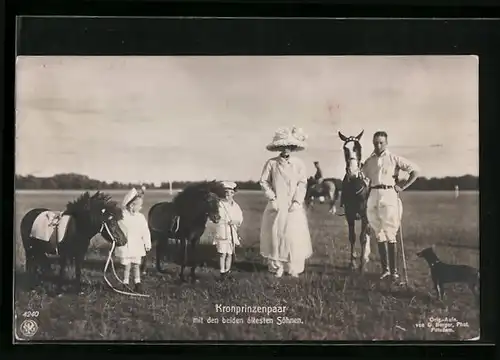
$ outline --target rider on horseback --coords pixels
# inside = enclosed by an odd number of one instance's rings
[[[316,172],[314,176],[314,178],[316,181],[317,185],[320,185],[323,181],[323,174],[318,161],[314,161],[314,165],[316,168]]]

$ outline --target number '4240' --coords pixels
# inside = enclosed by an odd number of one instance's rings
[[[26,311],[24,312],[23,312],[22,316],[26,318],[34,318],[39,316],[39,311]]]

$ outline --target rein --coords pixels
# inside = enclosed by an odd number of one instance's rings
[[[359,195],[360,194],[365,190],[367,186],[365,182],[365,176],[364,178],[362,171],[361,173],[360,169],[356,177],[353,178],[361,180],[363,185],[362,185],[360,189],[355,192],[355,195]],[[350,179],[349,180],[350,182]]]
[[[355,177],[355,178],[360,180],[363,182],[363,186],[358,190],[355,193],[355,195],[360,195],[367,186],[365,182],[365,177],[362,172],[360,168],[361,162],[359,158],[357,161],[358,173]],[[357,138],[352,136],[347,138],[344,142],[344,147],[349,142],[354,142],[359,144],[359,142]],[[345,158],[346,164],[346,174],[348,174],[348,161],[347,154]],[[362,155],[358,154],[356,154],[360,157]]]
[[[134,292],[128,285],[124,284],[122,280],[118,276],[115,269],[114,262],[111,260],[113,252],[116,246],[116,241],[114,237],[111,233],[106,223],[107,222],[103,222],[100,229],[99,233],[101,233],[104,228],[112,240],[112,246],[109,253],[103,272],[105,281],[110,288],[114,291],[118,293],[131,296],[146,297],[151,297],[146,294],[142,294]],[[116,279],[130,291],[130,292],[123,291],[115,288],[110,282],[107,278],[106,275],[107,270],[110,263],[111,263],[111,267],[114,275]]]

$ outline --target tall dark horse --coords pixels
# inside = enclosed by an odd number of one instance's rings
[[[225,190],[220,182],[213,181],[193,184],[187,187],[174,198],[172,202],[164,202],[153,205],[148,214],[148,221],[153,240],[156,244],[156,269],[162,273],[161,262],[168,249],[168,238],[178,239],[181,252],[181,259],[180,280],[184,281],[184,271],[189,261],[191,269],[190,274],[192,282],[196,281],[195,270],[199,263],[197,256],[196,249],[205,230],[208,218],[216,224],[220,219],[219,208],[219,200],[225,196]]]
[[[349,238],[351,249],[351,258],[350,263],[351,269],[355,269],[355,264],[356,254],[354,249],[356,238],[355,224],[356,220],[361,220],[361,227],[360,242],[362,251],[361,258],[360,271],[363,272],[366,264],[369,260],[370,248],[370,230],[367,215],[367,203],[369,192],[369,188],[366,180],[361,171],[362,145],[361,147],[360,140],[364,132],[364,130],[355,137],[351,136],[347,137],[340,132],[338,134],[340,138],[344,142],[343,148],[346,165],[346,174],[343,181],[342,188],[341,201],[344,206],[346,219],[348,224]]]
[[[21,236],[26,256],[26,270],[31,278],[36,275],[40,266],[46,271],[51,268],[47,254],[59,254],[60,274],[59,291],[65,278],[66,268],[70,261],[74,261],[76,290],[81,292],[81,271],[84,259],[92,238],[99,232],[108,242],[116,241],[117,246],[125,245],[127,241],[126,237],[117,222],[124,217],[121,209],[116,202],[112,201],[110,196],[98,191],[92,197],[87,191],[74,201],[68,203],[65,210],[60,214],[46,208],[36,208],[29,211],[23,218],[20,225]],[[33,234],[42,234],[49,226],[53,226],[55,230],[61,231],[60,239],[53,242],[34,237]],[[64,220],[50,224],[44,217],[55,213],[57,218]],[[32,233],[34,222],[42,230],[37,233]],[[57,239],[58,233],[54,231]]]
[[[336,212],[336,208],[335,204],[339,197],[340,187],[340,181],[336,179],[332,178],[328,178],[324,179],[322,183],[318,184],[314,177],[309,177],[307,181],[307,189],[305,199],[306,206],[309,208],[314,204],[314,200],[322,196],[329,200],[330,206],[329,212],[333,214]]]

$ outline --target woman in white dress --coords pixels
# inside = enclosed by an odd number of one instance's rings
[[[285,271],[293,277],[298,277],[304,270],[305,262],[312,254],[312,244],[305,210],[303,205],[305,197],[307,184],[307,173],[305,165],[302,160],[292,155],[293,152],[304,150],[306,137],[300,129],[294,127],[290,129],[281,129],[276,132],[272,142],[266,147],[270,151],[279,151],[279,155],[270,159],[265,163],[260,180],[260,184],[264,191],[268,202],[263,214],[260,237],[260,251],[262,256],[268,260],[269,271],[274,272],[277,277],[281,277]]]
[[[134,290],[137,292],[142,292],[140,265],[142,259],[151,248],[151,237],[146,218],[140,211],[142,208],[143,202],[144,188],[139,192],[133,187],[125,196],[123,202],[123,219],[118,222],[128,240],[126,245],[115,248],[115,255],[118,260],[124,267],[124,275],[123,284],[129,285],[129,278],[132,270],[134,281]]]
[[[243,216],[241,208],[234,199],[236,184],[233,182],[226,181],[222,183],[225,189],[225,193],[226,197],[219,202],[219,213],[221,217],[220,221],[215,226],[214,246],[215,244],[220,257],[220,273],[222,277],[230,273],[232,261],[232,256],[235,252],[235,246],[240,246],[240,239],[238,230],[243,221]]]

